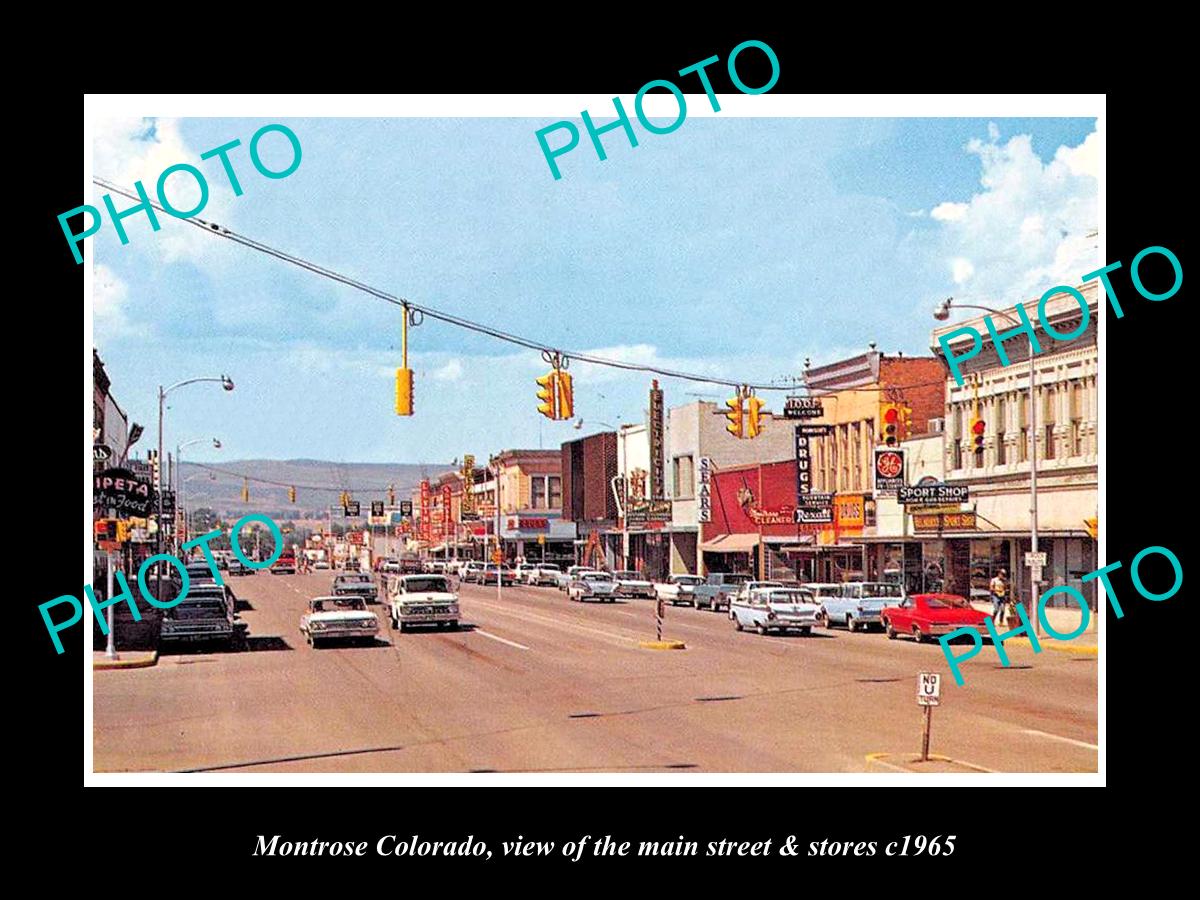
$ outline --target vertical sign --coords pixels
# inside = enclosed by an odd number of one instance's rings
[[[701,523],[711,522],[712,509],[711,504],[711,484],[712,468],[711,457],[699,457],[699,467],[697,471],[697,521]]]
[[[663,443],[664,433],[663,394],[656,379],[651,383],[649,412],[650,424],[649,448],[650,452],[650,475],[649,496],[650,500],[659,500],[664,498],[664,482]]]
[[[808,437],[805,433],[802,426],[796,425],[794,429],[794,435],[796,466],[796,482],[797,506],[802,506],[804,502],[804,495],[811,493],[811,476],[810,453]]]
[[[452,513],[452,490],[450,484],[444,484],[442,488],[443,521],[444,529],[444,534],[447,540],[453,540],[455,531]]]
[[[422,479],[420,483],[420,539],[428,543],[431,539],[431,494],[430,483],[428,479]]]
[[[463,492],[460,509],[460,514],[473,514],[475,510],[475,495],[473,495],[475,459],[474,455],[466,454],[463,458],[463,467],[462,471],[463,483]]]

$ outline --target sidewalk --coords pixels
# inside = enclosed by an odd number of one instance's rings
[[[104,650],[93,652],[93,667],[94,671],[118,669],[129,669],[150,667],[156,665],[158,660],[158,651],[118,651],[118,659],[113,660],[108,658]]]
[[[1092,612],[1089,617],[1088,628],[1078,636],[1069,640],[1062,640],[1042,631],[1038,636],[1039,643],[1042,650],[1053,650],[1081,655],[1098,655],[1098,613]],[[1061,634],[1070,634],[1078,628],[1082,615],[1078,607],[1045,607],[1046,620],[1055,631]],[[1017,637],[1005,642],[1007,646],[1021,645],[1032,646],[1027,637]],[[975,602],[971,605],[976,609],[990,614],[992,610],[991,603]],[[996,627],[999,633],[1010,630],[1006,625],[1004,628]]]

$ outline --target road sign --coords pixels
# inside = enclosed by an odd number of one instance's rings
[[[502,553],[498,548],[492,552],[491,558],[493,563],[500,564],[502,557]]]
[[[1026,566],[1032,568],[1043,568],[1047,563],[1047,553],[1043,551],[1034,552],[1030,551],[1026,551],[1024,555],[1024,561]]]
[[[360,515],[361,511],[360,501],[350,501],[344,505],[343,509],[345,517],[357,517]]]
[[[94,461],[99,462],[107,462],[113,455],[112,450],[108,445],[101,443],[95,443],[93,446],[93,453]]]
[[[921,672],[918,679],[917,704],[923,706],[939,706],[941,674]]]
[[[539,545],[544,545],[546,542],[546,536],[543,534],[539,534],[537,537],[537,541]]]
[[[411,517],[413,514],[413,504],[411,500],[402,500],[399,505],[401,516]]]
[[[1032,583],[1040,583],[1043,578],[1043,567],[1040,565],[1034,565],[1030,567],[1030,578]]]

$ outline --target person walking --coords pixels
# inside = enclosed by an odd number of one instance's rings
[[[991,594],[993,603],[993,619],[998,624],[1003,625],[1005,608],[1008,602],[1008,593],[1009,587],[1006,569],[1000,569],[990,582],[989,590]]]

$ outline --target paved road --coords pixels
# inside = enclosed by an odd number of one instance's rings
[[[94,673],[94,757],[96,770],[337,771],[649,771],[862,772],[870,753],[910,754],[919,747],[921,715],[915,703],[916,676],[921,670],[943,672],[943,704],[935,711],[932,750],[964,763],[994,771],[1096,771],[1097,658],[1012,647],[1013,668],[1003,669],[989,646],[965,667],[966,686],[955,687],[939,646],[820,628],[810,637],[765,637],[737,632],[724,614],[668,606],[666,635],[686,641],[685,651],[650,651],[637,644],[654,636],[653,602],[573,603],[552,588],[493,588],[462,586],[463,631],[393,632],[382,606],[374,606],[384,627],[377,645],[309,648],[296,628],[308,597],[328,592],[333,575],[323,572],[292,576],[255,575],[229,580],[245,607],[250,646],[240,653],[196,651],[163,656],[154,668]]]

